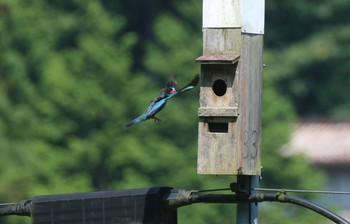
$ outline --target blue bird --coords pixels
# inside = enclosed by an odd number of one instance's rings
[[[176,82],[173,78],[165,85],[167,86],[162,89],[161,89],[157,97],[153,100],[152,100],[150,104],[144,113],[138,117],[131,121],[124,126],[129,127],[130,127],[140,122],[151,118],[158,122],[161,120],[157,117],[155,115],[162,110],[165,106],[167,101],[171,98],[177,95],[177,94],[185,92],[193,88],[198,84],[199,80],[199,75],[196,75],[194,79],[187,85],[185,87],[178,91],[176,89]]]

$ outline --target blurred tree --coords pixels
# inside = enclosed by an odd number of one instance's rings
[[[266,11],[266,46],[270,51],[273,64],[269,64],[272,68],[278,91],[284,94],[292,101],[296,108],[298,115],[305,117],[322,117],[326,116],[341,119],[348,119],[350,112],[350,92],[346,89],[350,79],[348,75],[350,54],[348,50],[350,46],[349,24],[350,20],[350,16],[348,12],[350,8],[350,2],[341,0],[329,1],[324,0],[320,1],[309,1],[287,2],[272,0],[267,0]]]
[[[24,1],[1,1],[0,8],[3,12],[0,19],[1,39],[0,71],[2,80],[0,86],[0,156],[3,161],[0,165],[1,186],[0,193],[1,201],[12,201],[41,194],[86,191],[106,188],[125,174],[126,170],[118,170],[119,164],[111,156],[125,150],[119,147],[124,131],[121,127],[127,119],[125,114],[132,108],[126,108],[128,97],[145,88],[146,81],[141,75],[137,80],[129,80],[131,61],[130,49],[137,39],[133,33],[119,34],[126,20],[121,16],[109,14],[98,1],[72,1],[63,5],[61,1],[47,1],[25,2]]]

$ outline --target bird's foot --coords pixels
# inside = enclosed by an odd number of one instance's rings
[[[161,119],[157,117],[154,117],[155,124],[156,123],[160,123]]]

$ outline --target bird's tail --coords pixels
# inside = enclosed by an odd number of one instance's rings
[[[145,120],[144,115],[143,117],[142,115],[138,117],[126,124],[125,127],[130,127],[144,120]]]

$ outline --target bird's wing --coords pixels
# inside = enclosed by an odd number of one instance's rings
[[[162,101],[166,102],[166,101],[180,93],[185,92],[189,90],[194,88],[199,82],[199,75],[197,74],[187,85],[180,90],[179,91],[164,95],[162,98],[157,100],[157,102],[164,102]]]
[[[148,118],[153,116],[161,110],[163,109],[167,101],[168,100],[177,94],[177,92],[175,92],[170,94],[169,94],[165,96],[162,98],[158,99],[158,98],[153,101],[152,102],[147,109],[145,113],[146,113]]]
[[[161,110],[163,109],[166,103],[166,101],[162,100],[159,101],[152,105],[152,107],[149,107],[146,112],[147,116],[147,118],[151,118]]]
[[[184,92],[189,90],[195,87],[199,82],[199,76],[197,73],[194,78],[184,87],[179,91],[177,92]]]

